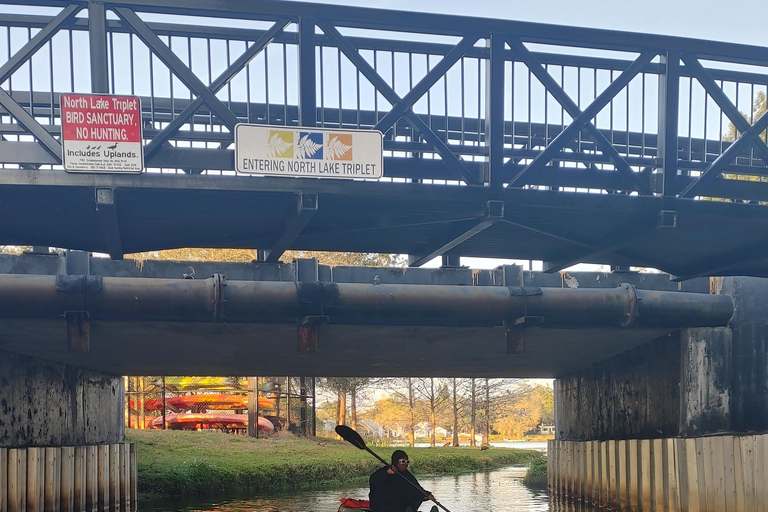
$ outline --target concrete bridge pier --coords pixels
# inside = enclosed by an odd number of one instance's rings
[[[760,278],[730,277],[711,279],[713,292],[733,297],[735,312],[729,327],[683,329],[584,369],[555,380],[555,408],[556,440],[549,443],[549,487],[556,496],[566,496],[616,510],[702,512],[721,512],[727,510],[763,510],[768,504],[768,373],[766,345],[768,334],[768,280]]]
[[[122,377],[50,362],[12,353],[0,351],[0,512],[56,512],[105,510],[129,512],[136,509],[136,455],[135,446],[124,443],[124,387]]]

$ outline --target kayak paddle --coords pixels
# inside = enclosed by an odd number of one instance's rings
[[[368,452],[389,468],[391,465],[368,447],[362,437],[353,429],[345,425],[337,425],[335,428],[336,433],[346,441],[358,448]],[[420,487],[407,478],[399,472],[397,472],[404,480],[424,494],[425,498],[429,495]],[[451,512],[446,507],[436,500],[432,499],[432,501],[446,512]]]

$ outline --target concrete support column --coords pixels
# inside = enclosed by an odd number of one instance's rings
[[[0,404],[0,447],[11,448],[33,446],[70,446],[124,442],[124,392],[123,379],[120,377],[31,358],[26,356],[0,351]]]

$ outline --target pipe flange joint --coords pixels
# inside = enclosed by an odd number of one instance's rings
[[[224,292],[224,288],[227,286],[226,281],[226,276],[219,273],[217,273],[212,275],[213,283],[213,321],[216,323],[225,321],[225,315],[224,306],[226,301]]]
[[[622,328],[629,327],[635,324],[638,318],[639,312],[639,308],[637,291],[635,286],[628,283],[620,283],[619,288],[626,290],[628,293],[628,306],[624,320],[620,325]]]

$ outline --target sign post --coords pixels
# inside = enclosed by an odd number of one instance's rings
[[[141,109],[140,98],[132,96],[94,95],[86,94],[62,94],[60,98],[62,133],[62,159],[65,170],[72,172],[107,173],[141,173],[144,167],[142,137]]]
[[[383,176],[383,136],[381,132],[369,130],[346,130],[258,125],[248,124],[238,124],[235,128],[235,168],[238,172],[277,176],[364,179],[377,179]]]

